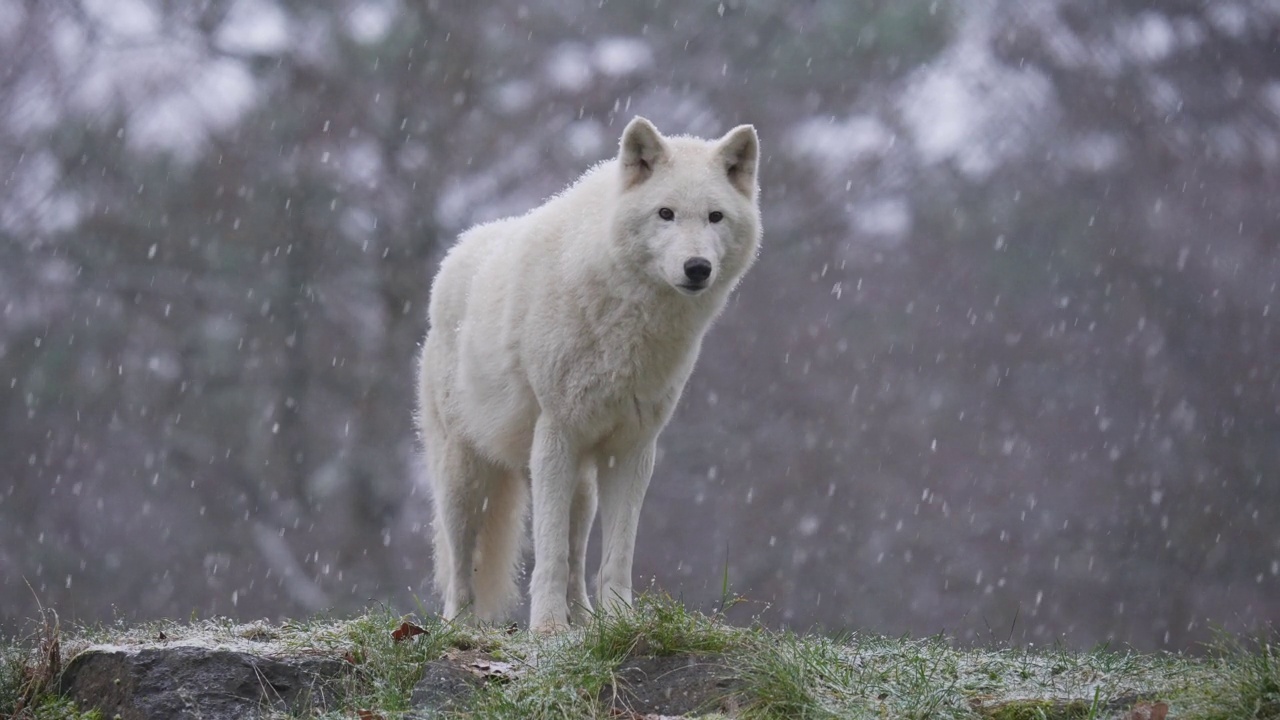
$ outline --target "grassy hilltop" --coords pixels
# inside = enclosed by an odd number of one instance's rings
[[[691,716],[758,718],[953,718],[1006,720],[1116,718],[1127,720],[1280,718],[1280,649],[1266,641],[1223,640],[1204,657],[1100,649],[1086,652],[1057,648],[956,648],[944,638],[889,638],[857,633],[835,638],[729,626],[717,616],[688,611],[667,596],[641,596],[634,611],[619,617],[600,617],[588,626],[547,638],[513,628],[473,628],[446,623],[434,616],[402,616],[381,608],[351,619],[316,619],[303,622],[235,624],[229,621],[160,622],[136,626],[59,629],[50,616],[28,636],[5,642],[0,652],[0,718],[91,718],[104,716],[58,694],[72,690],[63,679],[78,656],[92,649],[122,657],[145,648],[158,657],[177,648],[195,647],[252,658],[323,658],[340,671],[323,681],[333,686],[312,705],[286,712],[264,698],[252,711],[262,717],[361,718],[475,717],[480,718],[606,718],[634,720]]]

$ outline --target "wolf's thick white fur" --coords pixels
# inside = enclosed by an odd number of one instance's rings
[[[435,579],[449,618],[470,610],[478,619],[500,620],[514,598],[526,507],[531,487],[535,563],[531,579],[531,629],[547,632],[584,619],[591,611],[585,575],[586,544],[599,500],[603,546],[597,597],[602,604],[630,605],[632,561],[640,508],[653,470],[655,439],[670,417],[694,365],[704,333],[756,256],[762,231],[757,200],[758,140],[752,126],[739,126],[717,141],[663,136],[646,119],[636,118],[623,130],[618,157],[593,167],[568,189],[527,214],[478,226],[464,233],[445,258],[434,281],[429,310],[430,327],[421,356],[418,403],[434,510]]]

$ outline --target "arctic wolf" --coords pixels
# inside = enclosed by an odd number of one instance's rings
[[[618,156],[589,170],[574,185],[527,214],[478,226],[464,233],[443,261],[431,291],[428,332],[420,361],[418,420],[426,451],[434,515],[435,580],[449,618],[467,612],[483,620],[500,620],[517,594],[516,581],[528,495],[532,493],[533,557],[530,628],[544,633],[583,621],[591,611],[585,573],[587,542],[599,500],[603,546],[597,589],[601,606],[631,604],[631,573],[639,510],[653,470],[656,438],[670,417],[694,365],[705,332],[756,257],[762,232],[757,200],[758,139],[753,127],[743,125],[716,141],[661,135],[649,121],[637,117],[624,128]]]

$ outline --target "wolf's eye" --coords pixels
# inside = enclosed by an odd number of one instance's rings
[[[708,218],[711,223],[720,223],[724,216],[722,212],[718,211],[713,211],[709,214]]]
[[[673,210],[666,207],[661,207],[658,212],[659,217],[665,221],[670,221],[674,219],[675,214]]]

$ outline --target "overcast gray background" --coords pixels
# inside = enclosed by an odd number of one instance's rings
[[[516,3],[259,0],[0,0],[0,630],[16,633],[40,602],[79,622],[218,615],[251,618],[351,612],[375,602],[432,609],[425,498],[413,483],[412,358],[423,334],[429,279],[452,238],[472,223],[528,209],[613,152],[625,121],[643,113],[666,132],[716,136],[739,123],[755,123],[761,138],[764,253],[714,330],[667,434],[640,527],[637,578],[705,610],[717,607],[724,579],[748,600],[730,614],[792,627],[951,634],[962,640],[1195,648],[1216,627],[1248,632],[1280,619],[1280,12],[1275,0],[1220,2],[1076,0]]]

